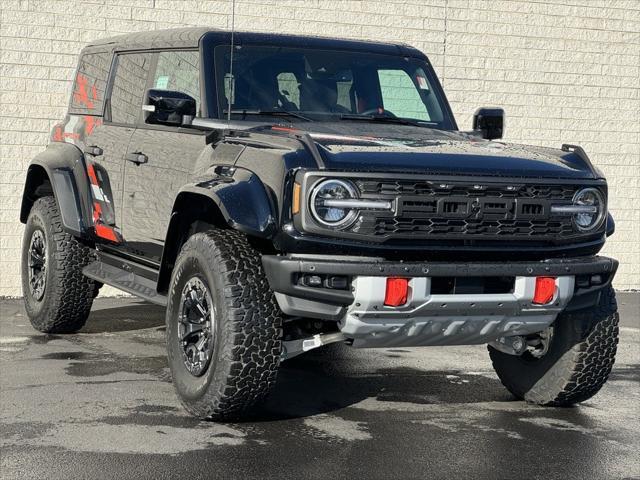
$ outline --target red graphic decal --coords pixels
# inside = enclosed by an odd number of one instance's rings
[[[88,78],[78,72],[76,80],[76,90],[74,93],[74,101],[78,103],[83,104],[90,109],[94,108],[94,105],[90,98],[87,90],[88,84]],[[95,91],[95,85],[93,91],[93,95],[94,99],[96,98]]]
[[[54,126],[51,139],[54,142],[63,142],[67,139],[77,140],[81,137],[78,133],[64,132],[64,124],[58,124]]]
[[[85,125],[85,135],[91,135],[92,131],[93,133],[94,128],[102,124],[102,122],[101,118],[88,115],[86,115],[85,117],[84,115]]]
[[[90,177],[91,184],[98,186],[99,186],[98,180],[94,169],[93,165],[89,164],[87,168],[89,179]]]
[[[299,130],[295,128],[285,127],[275,126],[271,126],[271,130],[289,132],[294,132]]]
[[[63,130],[62,125],[58,124],[54,127],[52,138],[52,141],[57,142],[63,142],[64,140],[64,134]]]
[[[100,200],[93,200],[93,219],[95,234],[99,237],[115,243],[121,243],[122,238],[116,228],[105,224],[103,220],[103,211]],[[98,180],[94,166],[91,164],[87,164],[87,171],[91,184],[99,188],[103,196],[104,196]],[[105,208],[109,208],[108,204]]]
[[[120,239],[117,232],[113,227],[105,225],[102,221],[102,210],[99,202],[95,201],[93,205],[93,217],[95,232],[98,237],[117,243],[119,243]]]
[[[101,220],[101,215],[102,211],[99,202],[96,201],[95,203],[94,201],[93,218],[94,224],[98,224]]]
[[[95,230],[98,237],[106,239],[116,243],[120,242],[114,230],[110,227],[100,224],[95,224]]]

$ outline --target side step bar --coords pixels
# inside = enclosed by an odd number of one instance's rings
[[[92,279],[111,286],[141,298],[152,303],[167,307],[167,297],[157,292],[156,287],[157,282],[154,279],[146,277],[154,277],[153,271],[143,272],[139,271],[148,267],[143,267],[138,265],[135,269],[130,267],[128,263],[119,262],[126,268],[121,268],[112,264],[113,256],[102,253],[100,255],[101,259],[86,266],[83,270],[83,274]],[[140,273],[147,273],[144,276]]]

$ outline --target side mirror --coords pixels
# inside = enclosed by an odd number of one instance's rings
[[[473,131],[481,135],[481,137],[489,140],[502,138],[504,130],[504,118],[505,114],[503,108],[490,108],[483,107],[475,111],[473,118]]]
[[[142,107],[144,114],[144,122],[151,124],[158,124],[174,126],[180,126],[186,124],[190,124],[196,114],[196,100],[187,94],[177,91],[157,89],[150,89],[146,92],[144,105]]]

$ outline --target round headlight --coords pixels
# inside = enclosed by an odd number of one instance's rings
[[[333,228],[343,228],[351,224],[357,217],[358,211],[352,208],[327,205],[327,201],[336,200],[347,200],[357,198],[357,191],[355,187],[351,182],[335,179],[323,180],[315,186],[311,194],[310,201],[311,211],[315,220],[324,225]]]
[[[590,212],[576,213],[573,218],[577,228],[582,231],[590,231],[600,226],[605,215],[605,202],[602,194],[597,188],[585,188],[577,191],[573,198],[573,202],[575,206],[593,207]]]

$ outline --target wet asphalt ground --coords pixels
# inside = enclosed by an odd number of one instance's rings
[[[249,422],[224,424],[202,423],[188,416],[179,405],[170,382],[164,351],[164,314],[160,308],[131,299],[98,299],[87,326],[77,335],[45,336],[31,328],[19,300],[0,300],[0,479],[176,478],[277,479],[347,478],[442,479],[640,479],[640,293],[620,295],[621,329],[618,359],[609,381],[598,396],[576,408],[558,409],[532,406],[513,399],[495,377],[484,346],[442,348],[357,350],[336,344],[283,363],[276,390],[262,412]]]

